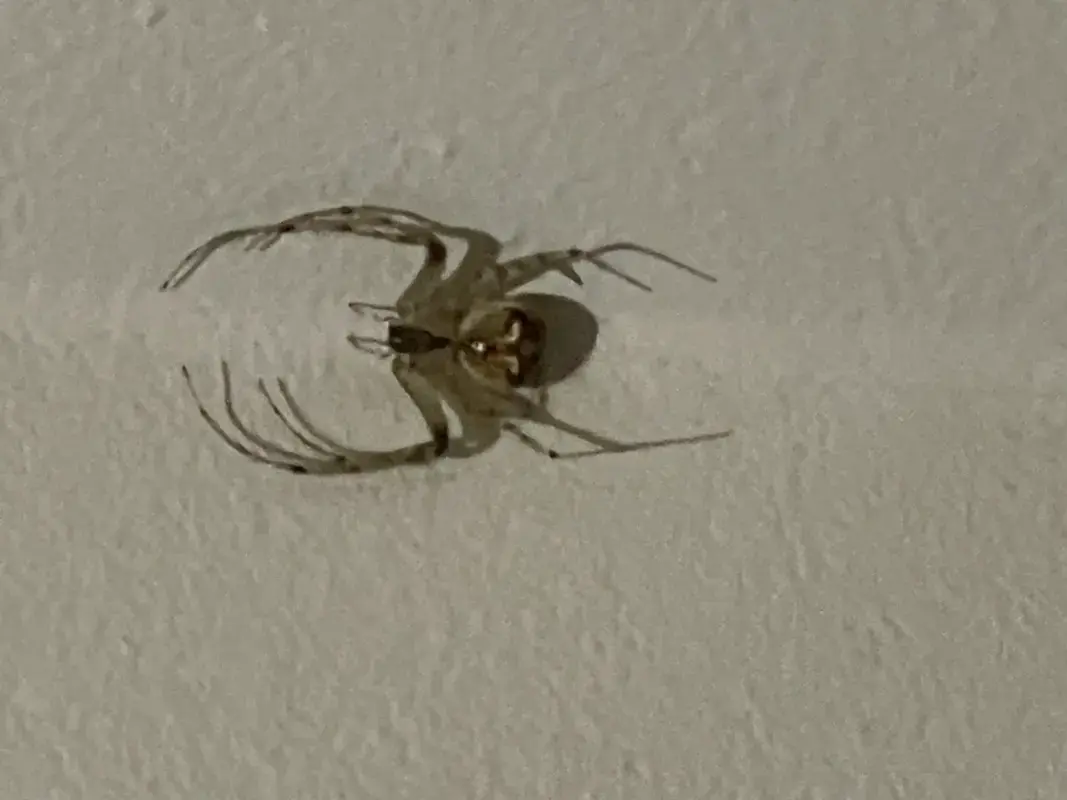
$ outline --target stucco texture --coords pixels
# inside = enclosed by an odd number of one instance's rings
[[[0,4],[0,453],[0,798],[426,799],[1042,800],[1067,796],[1067,9],[1055,2],[484,2],[77,2]],[[350,348],[346,333],[381,334],[378,322],[349,312],[348,300],[391,302],[419,268],[419,250],[355,237],[291,237],[263,254],[226,247],[178,292],[156,288],[185,252],[219,231],[340,203],[392,203],[500,238],[509,255],[628,239],[715,275],[714,285],[635,251],[611,253],[610,264],[654,288],[649,294],[587,264],[582,288],[552,274],[533,286],[580,300],[600,323],[594,352],[584,367],[553,390],[552,409],[568,421],[626,440],[731,430],[729,439],[563,462],[542,458],[510,437],[479,457],[344,479],[299,477],[254,464],[229,451],[198,416],[178,371],[184,362],[215,412],[223,406],[218,359],[231,359],[237,407],[262,431],[282,436],[255,382],[284,376],[317,422],[354,445],[385,448],[424,438],[422,423],[383,362]],[[530,428],[550,446],[576,448],[562,434]]]

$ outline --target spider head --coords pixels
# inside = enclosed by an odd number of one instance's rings
[[[546,327],[542,320],[514,305],[502,305],[472,316],[465,323],[461,331],[460,344],[469,362],[473,361],[481,371],[502,377],[510,385],[516,387],[530,383],[539,368],[544,350]]]
[[[387,344],[396,354],[421,354],[446,347],[451,343],[448,339],[436,335],[417,327],[398,322],[391,322],[388,326]]]

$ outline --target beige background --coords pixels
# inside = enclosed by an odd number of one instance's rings
[[[470,2],[63,2],[0,5],[0,351],[4,390],[0,449],[0,795],[4,798],[426,798],[737,798],[851,800],[1067,798],[1067,277],[1067,10],[1052,2]],[[418,264],[417,252],[364,241],[295,240],[254,258],[229,248],[178,294],[154,291],[182,253],[215,232],[336,202],[388,201],[500,235],[511,253],[630,238],[717,274],[716,287],[632,253],[612,262],[656,287],[649,296],[591,268],[580,298],[601,318],[601,340],[589,366],[556,392],[556,409],[570,420],[628,439],[733,428],[732,439],[686,448],[562,463],[545,462],[510,440],[477,460],[361,479],[299,479],[255,466],[226,451],[197,417],[177,377],[184,360],[217,405],[217,358],[232,356],[242,409],[266,425],[254,378],[284,374],[323,424],[366,446],[394,445],[422,433],[385,366],[347,347],[345,332],[378,330],[346,312],[347,299],[393,299]]]

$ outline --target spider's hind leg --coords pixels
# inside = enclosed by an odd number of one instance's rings
[[[361,472],[378,471],[404,465],[428,465],[442,455],[447,446],[448,438],[446,417],[444,431],[437,430],[429,441],[418,444],[386,451],[357,450],[345,445],[313,423],[295,398],[284,379],[277,379],[277,386],[293,419],[318,443],[308,445],[320,452],[328,452],[347,463],[359,466]],[[287,426],[296,433],[295,427],[286,421]],[[301,440],[307,442],[306,436],[300,435]]]
[[[511,395],[513,419],[522,419],[556,429],[592,445],[594,449],[572,453],[562,453],[546,447],[523,431],[512,421],[505,422],[502,427],[514,435],[524,444],[536,452],[554,459],[578,458],[601,454],[629,452],[683,444],[693,444],[720,439],[731,435],[732,431],[725,431],[666,439],[635,442],[622,442],[562,420],[551,413],[547,407],[548,393],[542,390],[535,401],[516,393]]]
[[[519,442],[540,455],[554,459],[560,457],[558,451],[547,447],[538,440],[522,430],[519,426],[512,422],[506,421],[501,424],[501,430],[515,436]]]
[[[449,439],[448,420],[439,398],[430,384],[407,363],[399,358],[393,361],[393,372],[404,391],[416,406],[430,434],[430,440],[423,444],[391,452],[390,458],[400,457],[394,465],[405,464],[428,463],[444,455],[447,450]],[[277,379],[277,386],[292,418],[307,433],[301,433],[285,415],[269,395],[265,383],[261,382],[260,391],[267,397],[276,415],[281,418],[286,427],[306,445],[321,453],[329,453],[354,462],[361,461],[373,462],[378,454],[372,451],[353,450],[325,432],[315,424],[294,397],[287,383],[282,379]]]
[[[651,287],[631,277],[599,258],[594,253],[575,248],[566,250],[548,251],[520,257],[495,265],[495,276],[504,294],[515,291],[549,272],[558,272],[577,285],[584,285],[574,266],[577,262],[584,261],[589,262],[603,271],[615,276],[646,292],[651,292]]]
[[[583,281],[574,267],[575,263],[583,258],[583,252],[575,248],[568,250],[541,252],[512,259],[492,265],[490,272],[484,273],[479,283],[491,281],[496,285],[491,288],[501,295],[515,291],[549,272],[558,272],[575,284],[581,286]]]

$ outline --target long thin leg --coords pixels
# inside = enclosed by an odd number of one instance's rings
[[[355,450],[344,446],[312,427],[306,417],[296,404],[284,381],[278,381],[284,396],[294,415],[310,432],[330,445],[334,454],[323,458],[314,458],[301,455],[264,440],[253,433],[241,422],[232,409],[232,392],[226,388],[227,413],[242,435],[249,435],[253,442],[279,457],[272,457],[256,451],[228,433],[207,409],[195,388],[187,368],[183,365],[182,372],[200,415],[213,431],[234,451],[255,462],[297,474],[335,475],[364,473],[383,470],[403,465],[429,464],[443,452],[440,433],[427,442],[386,451]],[[319,453],[327,452],[323,447],[309,445]],[[443,438],[445,448],[448,438],[446,429]]]
[[[444,278],[444,271],[447,261],[447,248],[434,233],[426,233],[425,247],[426,251],[423,263],[414,277],[398,298],[395,305],[397,314],[401,316],[407,316],[413,312],[418,305],[426,301],[442,283]]]
[[[406,315],[427,298],[442,282],[447,261],[447,248],[434,231],[421,223],[397,222],[380,215],[364,222],[358,218],[335,217],[337,209],[328,209],[318,212],[311,212],[283,220],[267,232],[256,234],[248,244],[248,249],[267,250],[285,234],[306,232],[317,233],[350,233],[371,238],[378,238],[395,243],[423,246],[426,252],[423,263],[414,277],[395,303],[396,312],[402,316]],[[371,307],[366,302],[349,307]],[[384,225],[390,225],[394,230],[381,230]],[[351,207],[342,207],[343,212]]]
[[[386,341],[378,338],[357,336],[351,333],[347,338],[348,342],[359,351],[373,355],[379,358],[388,358],[394,354]]]
[[[435,444],[435,456],[443,456],[449,447],[449,432],[448,423],[441,397],[432,382],[424,371],[424,365],[433,361],[437,354],[431,354],[427,359],[421,359],[417,356],[408,361],[402,358],[395,358],[392,364],[392,371],[397,381],[419,411]]]
[[[618,242],[605,245],[586,251],[586,257],[592,260],[606,253],[618,251],[631,251],[640,253],[662,261],[705,281],[711,283],[718,283],[717,278],[703,271],[675,259],[659,251],[631,242]],[[606,267],[601,264],[601,269]]]
[[[334,457],[338,455],[336,451],[311,438],[297,427],[285,414],[268,390],[265,382],[262,378],[257,382],[258,389],[275,415],[296,439],[307,447],[323,456]]]
[[[453,410],[460,424],[460,434],[449,442],[447,453],[449,458],[468,459],[487,451],[500,439],[502,430],[501,419],[478,413],[471,408],[467,398],[461,395],[453,384],[448,365],[433,364],[434,353],[425,357],[429,365],[423,366],[424,362],[417,361],[419,374],[423,387],[422,391],[432,395],[438,404],[443,400]],[[440,412],[444,418],[443,407],[439,405]]]
[[[350,301],[348,305],[350,309],[357,314],[361,315],[369,311],[379,312],[372,316],[378,321],[387,321],[396,317],[396,305],[378,304],[360,301]]]
[[[544,456],[555,459],[561,455],[555,450],[547,447],[542,444],[536,439],[518,427],[515,423],[508,421],[501,424],[502,430],[515,436],[519,442],[531,449],[538,454]]]
[[[295,464],[283,463],[267,457],[252,450],[225,431],[207,408],[196,389],[187,367],[183,365],[181,370],[187,386],[201,417],[216,434],[233,450],[251,460],[256,462],[294,471]]]
[[[652,291],[650,286],[630,276],[587,251],[573,248],[568,250],[550,251],[519,257],[500,264],[496,268],[499,291],[506,294],[514,291],[551,271],[557,271],[581,286],[582,280],[574,268],[574,262],[587,261],[602,270],[646,292]]]
[[[428,249],[427,261],[440,262],[442,268],[448,252],[443,243],[432,232],[411,223],[395,222],[383,216],[363,218],[357,216],[343,217],[329,216],[327,212],[312,212],[287,219],[278,223],[228,230],[216,235],[186,255],[160,286],[161,292],[174,289],[185,283],[214,252],[229,243],[241,239],[247,239],[246,249],[266,250],[274,246],[282,236],[292,233],[345,233],[403,244],[423,245]]]
[[[419,275],[397,303],[397,310],[403,315],[410,313],[418,306],[430,301],[441,307],[469,303],[472,285],[481,279],[486,270],[497,266],[503,245],[499,240],[487,232],[479,229],[442,223],[418,213],[395,207],[372,205],[359,206],[362,212],[381,216],[385,218],[398,217],[419,226],[439,237],[460,239],[465,245],[465,251],[454,271],[445,279],[443,274],[444,258],[440,259],[442,270],[435,275],[435,280],[422,282]],[[350,211],[354,208],[349,206],[331,211]]]
[[[500,240],[485,231],[475,228],[445,224],[416,213],[393,207],[368,205],[360,208],[369,213],[402,217],[422,225],[439,236],[460,239],[465,244],[465,252],[452,274],[438,287],[434,287],[433,302],[441,307],[469,303],[472,296],[500,296],[513,288],[507,261],[503,266],[499,261],[503,246]],[[538,265],[538,275],[556,269],[580,286],[582,281],[567,259],[559,259],[547,254],[544,263]],[[408,299],[413,306],[426,301],[431,293],[427,292]],[[530,282],[532,276],[516,285]],[[576,256],[579,251],[566,251]]]
[[[233,399],[232,381],[229,366],[224,360],[221,364],[221,371],[223,383],[223,395],[224,409],[233,427],[247,440],[268,454],[287,460],[301,461],[307,456],[281,446],[262,437],[243,422],[236,412]],[[186,375],[188,382],[188,373]]]
[[[349,204],[317,209],[292,216],[282,222],[297,223],[315,218],[354,217],[366,217],[392,224],[396,224],[392,217],[398,217],[404,220],[401,224],[412,224],[427,228],[433,228],[439,226],[437,222],[423,215],[402,208],[369,204],[353,205]]]
[[[360,301],[350,301],[349,308],[358,313],[365,309],[383,312],[396,312],[395,305],[378,304]]]
[[[178,264],[160,285],[159,290],[164,291],[175,289],[187,281],[192,275],[214,252],[230,242],[250,237],[265,231],[270,226],[256,226],[245,228],[228,230],[214,236],[190,252],[180,260]]]
[[[394,306],[403,317],[428,299],[443,283],[447,250],[440,237],[458,238],[467,246],[458,266],[444,285],[444,305],[449,300],[466,303],[472,295],[497,296],[510,292],[555,269],[578,285],[583,283],[573,264],[587,255],[581,250],[552,251],[526,256],[500,263],[501,241],[479,229],[444,224],[413,212],[391,207],[366,205],[331,207],[295,215],[274,224],[224,232],[190,253],[162,288],[172,288],[184,282],[215,250],[236,239],[248,238],[246,249],[267,250],[289,233],[349,233],[406,244],[423,245],[427,250],[424,264]],[[601,268],[650,292],[649,287],[625,275],[609,265],[593,260]]]
[[[550,271],[558,271],[576,284],[582,285],[582,280],[572,266],[573,262],[583,260],[647,293],[652,291],[650,286],[624,273],[598,257],[610,252],[633,251],[658,259],[703,280],[713,283],[718,282],[715,277],[653,249],[630,242],[618,242],[586,250],[575,248],[559,251],[551,251],[517,258],[501,263],[502,242],[486,232],[472,228],[443,224],[416,213],[397,208],[381,206],[362,206],[364,211],[403,217],[425,226],[440,236],[458,238],[466,244],[467,249],[461,261],[448,281],[446,290],[451,294],[473,293],[476,286],[491,292],[496,283],[501,294],[509,293]]]
[[[561,460],[569,460],[611,453],[618,453],[648,450],[663,447],[695,444],[719,440],[731,436],[734,431],[729,430],[712,433],[702,434],[689,437],[681,437],[624,444],[621,448],[597,448],[589,450],[567,453],[557,453],[551,457]]]
[[[581,280],[572,266],[574,262],[585,261],[643,291],[652,292],[651,287],[621,271],[600,257],[607,253],[627,250],[641,253],[658,259],[711,283],[717,282],[716,278],[695,268],[652,249],[628,242],[620,242],[587,250],[573,249],[540,253],[519,257],[496,266],[497,280],[501,293],[510,293],[551,271],[558,271],[580,285]]]
[[[413,367],[402,359],[398,358],[393,360],[392,371],[398,382],[419,411],[431,436],[430,460],[441,456],[446,452],[449,442],[448,420],[440,400],[433,388]],[[282,395],[293,416],[307,432],[324,444],[332,448],[340,455],[363,451],[352,451],[313,424],[296,401],[284,380],[279,379],[277,382]]]
[[[510,409],[510,415],[517,419],[523,419],[555,429],[593,445],[595,449],[573,453],[560,453],[545,447],[524,432],[512,420],[503,424],[504,429],[517,436],[522,443],[534,450],[552,458],[570,459],[600,454],[629,452],[683,444],[693,444],[720,439],[731,435],[732,431],[723,431],[684,437],[636,442],[622,442],[564,421],[552,414],[547,407],[547,392],[541,392],[537,400],[532,400],[512,391],[501,391],[499,395],[506,396]]]
[[[731,435],[733,431],[722,431],[685,437],[635,442],[621,442],[568,423],[541,409],[527,417],[530,421],[560,430],[594,446],[593,450],[570,453],[548,453],[552,458],[567,459],[585,457],[598,454],[630,452],[686,444],[695,444],[724,438]]]
[[[577,285],[584,285],[573,264],[583,256],[582,251],[575,249],[563,251],[548,251],[518,258],[486,266],[468,290],[475,296],[502,296],[552,271],[557,271]]]
[[[552,251],[517,258],[501,263],[502,243],[490,234],[479,229],[444,224],[417,213],[394,207],[371,205],[358,207],[368,213],[402,217],[421,225],[441,236],[461,239],[466,245],[466,253],[448,281],[446,290],[451,294],[462,294],[471,292],[472,287],[480,285],[488,287],[498,283],[502,294],[513,291],[550,271],[556,270],[578,285],[582,285],[582,280],[572,266],[574,261],[585,260],[640,289],[650,292],[651,287],[631,277],[597,257],[604,253],[621,250],[633,250],[662,260],[708,281],[715,282],[715,278],[650,248],[627,242],[621,242],[585,251],[576,248],[560,251]],[[331,210],[352,213],[353,207],[349,206]],[[486,273],[491,270],[494,274],[491,279],[486,279]]]

